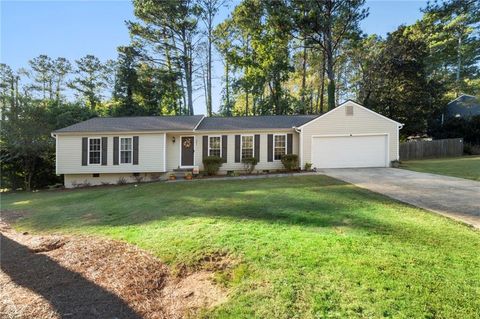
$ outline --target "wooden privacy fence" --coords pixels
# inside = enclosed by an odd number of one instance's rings
[[[413,141],[405,142],[400,144],[399,152],[400,160],[411,160],[429,158],[436,158],[462,156],[464,147],[462,138],[454,138],[452,139],[444,139],[428,141]]]

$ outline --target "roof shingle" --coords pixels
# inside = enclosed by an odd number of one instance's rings
[[[117,132],[140,131],[172,131],[193,130],[202,118],[204,115],[196,115],[192,116],[150,116],[128,117],[99,117],[90,119],[55,131],[56,133],[71,132]]]
[[[319,115],[281,115],[259,116],[219,117],[203,117],[203,115],[195,115],[193,116],[150,116],[128,117],[99,117],[90,119],[55,131],[54,133],[96,132],[118,132],[141,131],[191,131],[195,129],[202,131],[264,129],[287,129],[305,124]]]
[[[234,130],[257,129],[287,129],[305,124],[305,123],[311,121],[319,115],[270,115],[268,116],[248,116],[226,117],[205,117],[196,130]]]

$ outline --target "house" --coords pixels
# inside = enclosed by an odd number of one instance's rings
[[[255,170],[262,171],[275,171],[283,168],[281,157],[285,154],[298,154],[301,167],[310,162],[313,168],[386,167],[399,158],[399,130],[403,125],[351,101],[347,101],[334,109],[321,115],[222,117],[186,116],[151,116],[147,117],[95,118],[52,132],[56,140],[56,173],[64,175],[65,187],[71,187],[83,183],[94,185],[105,183],[116,183],[120,180],[133,181],[140,177],[145,180],[165,178],[167,173],[178,169],[198,167],[202,171],[202,158],[209,155],[219,156],[224,160],[219,173],[243,170],[242,158],[255,157],[259,160]]]
[[[457,98],[449,102],[446,108],[444,115],[442,119],[455,118],[462,118],[467,119],[471,117],[480,115],[480,102],[477,97],[470,95],[466,94],[462,94]]]

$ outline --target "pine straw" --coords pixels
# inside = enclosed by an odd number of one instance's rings
[[[15,232],[5,224],[0,222],[0,230],[5,237],[2,241],[2,271],[0,275],[0,318],[84,318],[88,317],[177,318],[193,315],[202,309],[215,307],[226,300],[226,291],[212,283],[213,271],[203,269],[193,272],[183,272],[180,277],[174,276],[166,265],[139,248],[122,242],[87,236],[34,236]],[[22,246],[26,247],[23,253]]]

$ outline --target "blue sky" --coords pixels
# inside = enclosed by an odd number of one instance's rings
[[[129,43],[129,35],[124,21],[134,19],[132,2],[128,0],[80,1],[18,1],[0,0],[0,61],[9,65],[15,69],[22,67],[26,67],[29,60],[41,54],[46,54],[54,58],[60,56],[73,60],[78,59],[87,54],[94,54],[102,60],[113,59],[117,56],[116,48],[120,45],[125,45]],[[367,1],[367,5],[370,9],[370,16],[361,23],[363,31],[369,34],[375,33],[383,36],[394,30],[401,24],[411,24],[421,17],[420,8],[425,7],[426,1],[412,1],[385,0],[381,1]],[[221,90],[221,84],[220,80],[222,69],[220,64],[216,63],[213,74],[215,78],[213,83],[214,109],[220,104]],[[206,113],[201,90],[196,92],[195,107],[195,114]],[[219,16],[219,21],[228,15],[231,8],[223,10]]]

